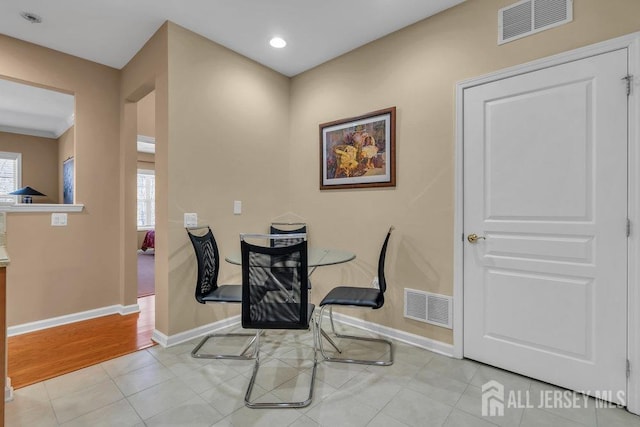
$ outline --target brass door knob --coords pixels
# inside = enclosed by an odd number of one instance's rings
[[[471,243],[475,243],[479,240],[481,239],[486,240],[486,237],[484,236],[478,236],[478,235],[474,233],[469,235],[468,234],[467,240]]]

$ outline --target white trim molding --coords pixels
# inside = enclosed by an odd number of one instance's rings
[[[33,212],[66,213],[82,212],[84,208],[84,204],[50,204],[32,203],[28,204],[22,203],[17,203],[10,205],[0,205],[0,212],[16,213],[27,212],[33,213]]]
[[[96,318],[114,314],[126,315],[140,312],[140,307],[136,304],[131,305],[114,305],[96,309],[61,316],[27,323],[19,325],[11,326],[7,328],[7,336],[10,337],[36,331]]]
[[[13,401],[14,397],[14,389],[11,384],[11,379],[10,377],[6,377],[5,382],[5,402]]]
[[[463,300],[464,285],[463,232],[463,144],[464,140],[463,127],[463,100],[464,90],[479,85],[597,55],[626,48],[628,55],[629,63],[628,73],[632,76],[628,112],[628,217],[632,223],[631,232],[628,242],[628,292],[627,353],[630,366],[630,373],[627,384],[627,408],[631,413],[640,414],[640,95],[640,32],[628,35],[491,73],[486,75],[458,82],[455,91],[456,112],[455,137],[455,168],[454,251],[454,334],[453,356],[459,358],[464,357],[463,339],[463,317],[464,313]]]
[[[168,343],[169,339],[169,337],[156,329],[154,329],[151,339],[162,347],[165,348],[169,347]]]
[[[450,357],[453,357],[453,345],[413,334],[381,325],[343,314],[334,312],[333,314],[334,320],[369,332],[372,332],[384,337],[389,338],[417,347]]]
[[[452,357],[453,345],[420,336],[384,326],[357,318],[337,313],[333,314],[335,321],[389,338],[417,347],[447,356]],[[169,336],[155,329],[151,339],[163,347],[171,347],[203,336],[209,333],[219,332],[224,329],[232,326],[236,326],[240,324],[240,316],[238,315],[173,335]]]
[[[176,334],[168,336],[156,329],[153,332],[151,339],[163,347],[171,347],[211,333],[217,332],[229,327],[240,324],[240,315],[236,315],[231,317],[227,318]]]
[[[627,385],[627,408],[631,413],[640,414],[640,260],[640,166],[640,33],[636,33],[628,44],[629,64],[629,75],[633,76],[631,80],[631,91],[628,102],[628,217],[631,222],[630,235],[628,239],[628,321],[627,326],[628,340],[627,351],[630,370]]]
[[[141,153],[155,154],[155,141],[156,143],[155,137],[153,137],[142,135],[137,135],[137,151]]]

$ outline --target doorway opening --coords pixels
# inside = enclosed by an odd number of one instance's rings
[[[155,91],[152,91],[137,102],[137,161],[136,165],[137,173],[137,207],[136,211],[137,249],[137,296],[140,309],[140,316],[138,324],[138,332],[151,335],[155,327]]]

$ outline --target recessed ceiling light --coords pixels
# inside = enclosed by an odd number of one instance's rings
[[[34,13],[24,11],[19,14],[23,17],[23,18],[33,24],[40,23],[42,22],[42,18]]]
[[[285,40],[279,37],[273,37],[270,41],[270,45],[275,48],[284,48],[286,45],[287,44]]]

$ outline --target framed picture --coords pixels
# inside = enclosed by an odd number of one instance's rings
[[[74,159],[72,156],[63,162],[63,204],[73,204],[74,202],[73,198],[74,192]]]
[[[395,118],[396,106],[356,117],[320,124],[320,190],[335,189],[377,187],[395,187]]]

